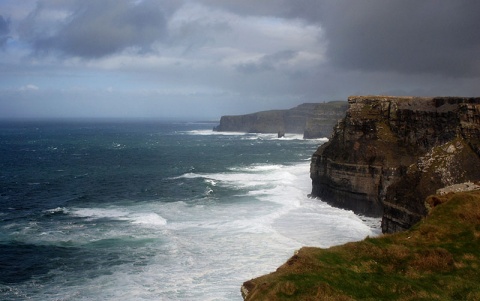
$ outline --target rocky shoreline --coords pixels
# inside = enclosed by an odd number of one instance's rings
[[[353,210],[357,213],[382,217],[382,231],[386,233],[401,232],[393,235],[335,247],[329,249],[303,248],[299,251],[275,272],[244,283],[241,289],[244,300],[353,300],[352,296],[366,287],[366,295],[375,293],[368,281],[385,282],[386,287],[396,285],[391,294],[402,294],[399,289],[413,298],[424,296],[435,299],[462,295],[466,299],[480,297],[478,290],[465,294],[445,286],[425,287],[411,287],[411,279],[430,281],[437,271],[452,281],[459,281],[472,288],[477,285],[469,282],[470,277],[479,277],[478,257],[461,248],[445,249],[446,246],[478,243],[479,212],[477,208],[480,198],[480,98],[468,97],[429,97],[353,96],[348,98],[348,109],[344,118],[336,124],[331,139],[317,150],[311,160],[312,197],[318,197],[335,206]],[[463,239],[456,231],[468,231],[473,231],[474,238]],[[451,201],[450,209],[434,210],[438,205]],[[342,285],[345,281],[359,287],[352,289]],[[380,278],[376,280],[371,274],[375,269]],[[467,264],[470,268],[466,271],[461,271]],[[410,266],[404,266],[403,262],[410,262]],[[365,277],[357,284],[358,277]]]

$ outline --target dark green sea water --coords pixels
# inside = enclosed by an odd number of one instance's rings
[[[241,300],[239,289],[243,281],[273,270],[290,256],[295,249],[303,245],[329,246],[375,234],[377,221],[361,218],[348,211],[332,208],[320,201],[306,198],[311,189],[308,174],[310,156],[324,140],[304,140],[297,136],[278,139],[273,135],[211,132],[214,124],[200,123],[121,122],[20,122],[0,123],[0,300]]]

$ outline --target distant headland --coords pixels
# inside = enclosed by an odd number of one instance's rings
[[[215,131],[226,132],[268,133],[278,133],[280,136],[288,133],[303,134],[305,139],[309,139],[330,137],[334,126],[345,114],[348,104],[344,101],[333,101],[324,103],[305,103],[293,108],[286,110],[274,110],[258,112],[244,115],[222,116],[219,125],[214,128]]]

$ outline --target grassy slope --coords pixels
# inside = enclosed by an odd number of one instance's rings
[[[441,197],[430,197],[427,201],[431,203],[443,203],[433,208],[427,217],[411,229],[405,232],[373,238],[327,249],[313,248],[303,248],[275,272],[244,283],[244,287],[250,291],[245,300],[480,300],[480,191],[451,194]]]

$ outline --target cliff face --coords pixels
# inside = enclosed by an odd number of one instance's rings
[[[240,132],[263,133],[275,133],[284,131],[284,110],[273,110],[271,111],[266,111],[243,115],[227,116],[222,116],[219,125],[213,129],[216,131],[225,132]]]
[[[460,182],[480,180],[480,98],[439,97],[431,98],[374,96],[353,96],[348,99],[349,108],[344,119],[335,127],[333,135],[329,142],[321,146],[313,156],[311,164],[312,195],[338,206],[369,215],[383,216],[382,227],[383,232],[392,232],[407,229],[426,215],[424,200],[428,195],[434,194],[437,189]]]
[[[288,110],[276,110],[259,112],[245,115],[227,116],[222,116],[219,125],[213,129],[219,131],[256,132],[254,133],[303,133],[305,138],[315,138],[330,137],[334,126],[344,115],[347,108],[347,103],[342,101],[336,101],[325,103],[306,103]]]

